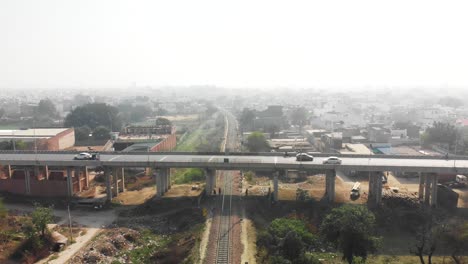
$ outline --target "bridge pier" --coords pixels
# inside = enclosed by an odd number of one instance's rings
[[[327,170],[326,173],[326,181],[325,185],[326,189],[325,195],[326,193],[326,198],[329,203],[333,203],[335,199],[335,187],[336,171],[334,170]]]
[[[31,181],[30,172],[29,168],[25,168],[25,191],[26,195],[30,195],[31,193]]]
[[[67,173],[67,195],[68,197],[72,197],[73,195],[73,183],[72,179],[73,175],[72,176],[73,171],[71,167],[67,167],[66,169]]]
[[[380,173],[381,172],[375,172],[375,171],[369,173],[369,186],[368,205],[371,207],[375,207],[380,205],[382,197],[382,179]]]
[[[278,200],[279,193],[278,179],[279,175],[279,171],[275,171],[274,173],[273,184],[273,199],[276,203]]]
[[[122,192],[125,192],[125,169],[123,166],[121,169],[120,167],[121,177],[121,182],[120,180],[121,185],[120,188]]]
[[[437,174],[433,173],[421,173],[420,176],[420,184],[419,189],[420,193],[418,194],[420,201],[424,203],[426,206],[437,207],[437,188],[438,178]]]
[[[156,193],[157,197],[162,197],[163,195],[163,184],[161,176],[160,170],[159,170],[155,168],[153,171],[153,175],[155,175],[156,183]]]
[[[105,181],[106,187],[107,201],[111,202],[112,198],[111,173],[111,169],[109,167],[105,167],[104,170]]]
[[[216,186],[215,182],[216,180],[216,170],[212,169],[204,169],[206,177],[205,191],[206,195],[211,195],[213,194],[213,190]]]
[[[115,197],[117,197],[119,193],[119,181],[118,172],[119,168],[115,167],[117,168],[113,168],[112,173],[112,179],[114,182],[114,193]]]

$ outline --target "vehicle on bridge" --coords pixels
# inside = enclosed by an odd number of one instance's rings
[[[76,155],[75,155],[74,159],[77,160],[99,160],[99,155],[100,154],[96,153],[91,154],[87,152],[83,152]]]
[[[324,160],[323,159],[323,164],[341,164],[342,162],[342,160],[337,157],[333,156],[329,157]]]
[[[313,156],[306,153],[300,153],[296,155],[296,161],[313,161]]]

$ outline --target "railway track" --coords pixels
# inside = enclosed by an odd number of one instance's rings
[[[222,197],[220,217],[218,231],[218,235],[216,257],[216,264],[231,264],[231,248],[232,244],[231,239],[231,220],[232,198],[232,181],[225,175],[223,175],[224,187],[224,193]]]

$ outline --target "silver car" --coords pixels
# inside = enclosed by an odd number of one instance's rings
[[[74,159],[77,160],[89,160],[93,159],[92,155],[90,153],[84,152],[82,153],[78,153],[80,154],[75,155]]]
[[[330,157],[326,158],[328,159],[323,160],[323,164],[341,164],[342,162],[342,160],[337,157],[332,156]]]

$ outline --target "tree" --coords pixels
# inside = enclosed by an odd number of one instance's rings
[[[450,124],[442,122],[434,122],[433,126],[426,129],[425,142],[425,144],[437,143],[442,144],[446,144],[449,150],[455,145],[457,138],[459,138],[459,133],[456,128],[456,127]]]
[[[76,140],[81,141],[89,139],[89,136],[91,132],[91,129],[87,126],[83,126],[81,127],[77,127],[73,130],[75,130],[75,136]]]
[[[172,125],[171,121],[169,119],[161,117],[158,117],[156,120],[156,124],[157,126],[162,125]]]
[[[427,255],[428,257],[428,264],[432,264],[432,257],[437,247],[437,241],[439,240],[442,233],[441,225],[437,223],[435,216],[428,211],[421,212],[422,220],[417,227],[416,234],[416,243],[413,248],[409,251],[419,257],[421,264],[425,264],[424,256]]]
[[[464,105],[464,101],[458,98],[450,97],[444,97],[439,100],[439,104],[445,106],[453,107],[454,108],[458,108]]]
[[[451,249],[451,256],[455,263],[458,264],[464,263],[461,258],[464,253],[468,251],[468,221],[459,220],[454,223],[450,223],[447,225],[447,229],[442,235],[442,240],[447,248]]]
[[[40,100],[39,104],[38,104],[36,113],[34,114],[37,116],[44,116],[53,117],[57,116],[57,111],[55,106],[51,100],[47,98],[48,99],[44,99]]]
[[[70,127],[78,127],[87,126],[92,129],[94,129],[99,126],[104,126],[114,131],[119,131],[122,125],[121,121],[118,115],[118,111],[116,107],[111,106],[104,103],[93,103],[80,106],[74,109],[66,116],[65,121],[65,126]]]
[[[240,126],[242,129],[242,131],[249,130],[253,129],[254,128],[254,124],[253,124],[256,117],[254,110],[251,110],[247,108],[244,108],[239,119]]]
[[[100,140],[101,139],[109,139],[110,137],[110,132],[111,132],[107,127],[103,126],[98,126],[93,132],[93,138],[96,139]]]
[[[375,224],[375,217],[373,213],[369,211],[366,207],[362,206],[345,205],[338,208],[333,209],[324,219],[319,230],[326,240],[333,244],[342,251],[344,260],[351,264],[354,256],[359,256],[365,259],[369,251],[375,251],[378,245],[378,238],[374,237],[372,234]]]
[[[303,126],[307,124],[307,111],[304,107],[295,108],[291,115],[291,123],[298,126],[302,129]]]
[[[47,230],[47,224],[53,222],[53,215],[52,208],[48,207],[44,207],[36,205],[35,209],[32,213],[31,218],[32,218],[32,222],[36,230],[40,232],[41,236],[44,237]]]
[[[267,151],[269,150],[269,146],[263,133],[256,131],[254,132],[253,132],[248,136],[246,145],[250,152],[258,152]]]

